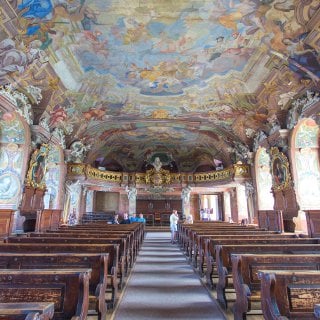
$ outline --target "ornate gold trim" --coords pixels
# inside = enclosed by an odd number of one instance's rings
[[[247,179],[251,177],[250,172],[250,166],[245,164],[236,164],[229,168],[222,170],[203,173],[186,173],[182,174],[178,173],[170,173],[169,171],[162,168],[158,171],[154,168],[149,170],[145,173],[139,173],[129,174],[130,178],[138,185],[146,184],[156,186],[162,186],[172,184],[179,184],[183,182],[194,183],[200,183],[213,182],[225,180],[230,180],[242,178],[243,179]],[[96,179],[103,180],[107,182],[124,183],[128,182],[128,178],[124,179],[123,177],[128,177],[127,173],[123,174],[118,172],[104,171],[94,168],[89,165],[83,164],[68,163],[68,175],[83,176],[88,179]]]
[[[145,180],[146,184],[150,184],[156,186],[160,186],[170,184],[171,180],[170,172],[167,170],[161,168],[160,170],[157,170],[154,168],[146,171]]]
[[[94,179],[98,179],[107,181],[112,182],[116,182],[120,183],[122,180],[122,173],[109,171],[103,171],[92,167],[88,165],[86,168],[86,174],[87,178]]]
[[[271,169],[272,177],[273,189],[276,191],[286,190],[292,186],[292,182],[289,167],[289,163],[288,159],[285,154],[279,151],[280,150],[276,147],[272,147],[270,152],[271,156]]]

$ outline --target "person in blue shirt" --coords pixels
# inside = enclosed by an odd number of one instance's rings
[[[139,216],[136,221],[139,222],[146,224],[144,223],[146,223],[146,219],[144,218],[142,213],[140,213]]]
[[[130,222],[132,223],[133,222],[137,222],[138,216],[137,218],[136,213],[133,213],[131,217],[130,218]]]

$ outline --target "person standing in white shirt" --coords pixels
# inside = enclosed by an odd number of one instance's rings
[[[177,210],[173,210],[172,214],[170,216],[170,223],[171,239],[171,243],[175,243],[176,241],[177,224],[179,220],[179,219],[178,215]]]

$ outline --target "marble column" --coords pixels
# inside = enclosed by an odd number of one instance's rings
[[[129,204],[129,209],[128,212],[130,217],[133,213],[136,213],[136,205],[137,189],[135,187],[131,186],[132,187],[127,187],[126,190],[128,196]]]
[[[245,189],[247,201],[248,219],[248,221],[249,223],[253,223],[254,217],[254,198],[255,190],[252,182],[246,181],[245,184]]]
[[[224,209],[225,221],[232,222],[231,204],[230,192],[229,191],[225,191],[224,193],[223,191],[223,199]]]
[[[87,190],[86,197],[85,212],[93,212],[93,204],[94,194],[94,190]]]
[[[244,185],[240,185],[239,183],[236,188],[237,203],[238,209],[238,220],[239,224],[244,218],[248,223],[248,209],[247,204],[246,189]]]
[[[63,219],[64,222],[70,224],[68,225],[73,225],[78,223],[79,219],[80,205],[81,201],[80,201],[82,190],[81,191],[81,186],[79,181],[67,181],[66,184],[66,194],[64,210]]]
[[[184,187],[182,190],[181,196],[182,200],[182,203],[183,217],[186,218],[190,215],[190,195],[192,188],[188,186],[189,187]]]

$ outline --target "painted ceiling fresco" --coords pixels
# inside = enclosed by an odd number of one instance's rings
[[[171,154],[179,170],[195,170],[199,163],[220,160],[227,165],[235,161],[229,154],[241,146],[251,149],[253,138],[259,129],[268,130],[273,124],[274,117],[281,108],[285,110],[286,104],[308,84],[319,86],[320,69],[319,48],[310,41],[310,31],[306,27],[308,20],[320,7],[318,0],[311,0],[306,3],[296,0],[219,0],[215,1],[159,0],[1,0],[0,21],[2,29],[0,36],[0,84],[10,83],[21,89],[31,85],[41,88],[43,100],[34,111],[34,123],[45,123],[51,130],[58,128],[62,129],[69,145],[77,138],[90,148],[86,161],[92,163],[100,159],[100,164],[115,161],[122,169],[132,171],[141,169],[148,154],[159,151]],[[190,163],[191,156],[199,160]]]

